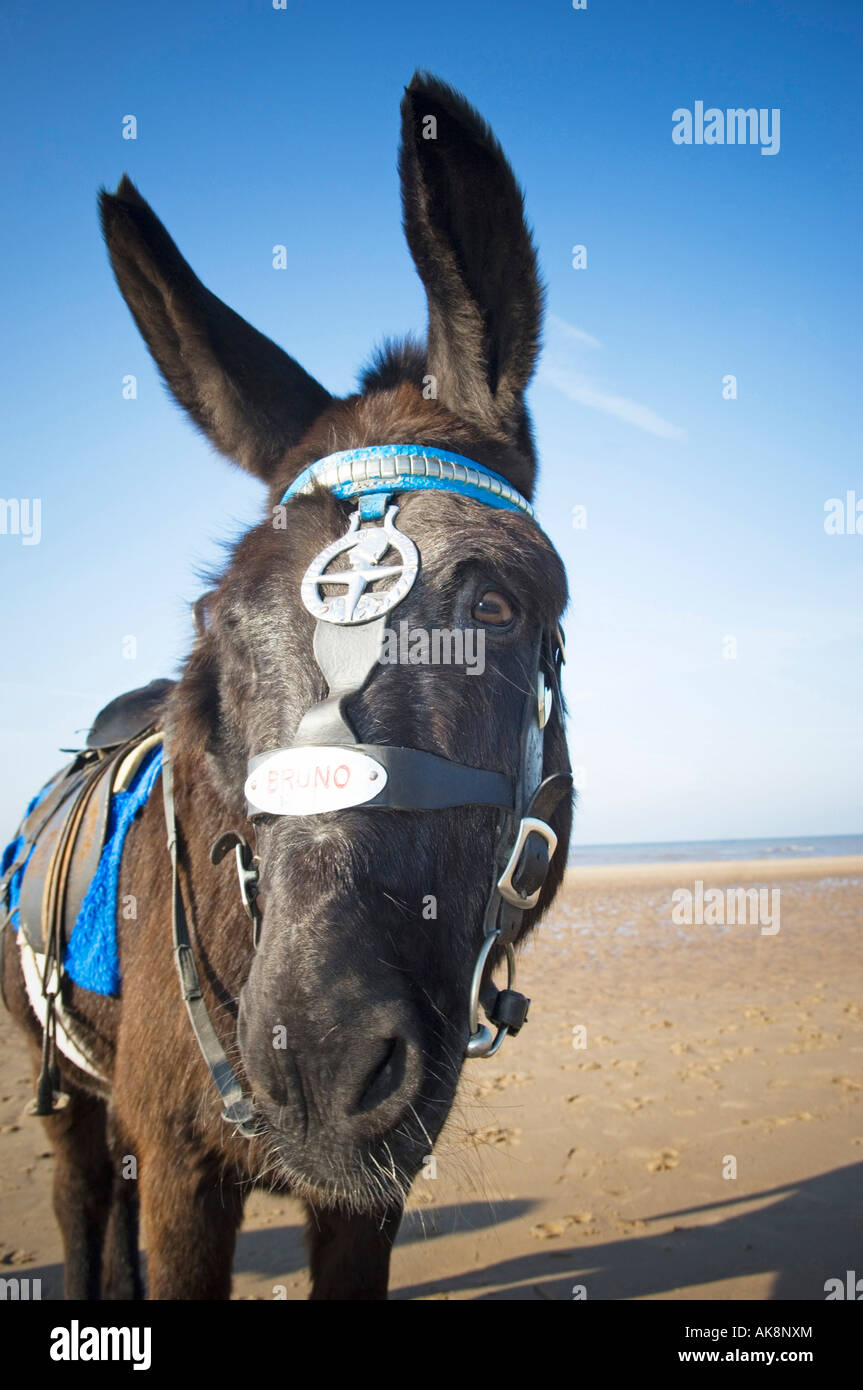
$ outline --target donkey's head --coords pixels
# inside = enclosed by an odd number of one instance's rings
[[[495,994],[491,972],[547,907],[562,877],[570,826],[568,762],[558,681],[559,619],[567,597],[562,563],[530,512],[536,464],[524,393],[537,357],[542,295],[519,187],[492,133],[460,96],[429,76],[417,75],[405,94],[400,165],[406,237],[428,296],[428,346],[405,344],[379,352],[357,395],[337,402],[296,363],[205,289],[130,182],[102,200],[105,233],[119,285],[172,393],[218,449],[268,484],[266,519],[241,539],[219,584],[202,602],[198,642],[179,688],[168,738],[199,742],[211,800],[230,825],[252,815],[259,863],[263,930],[240,999],[238,1039],[242,1063],[281,1172],[317,1198],[369,1209],[401,1199],[450,1110],[466,1050],[481,1057],[506,1030],[518,1031],[526,1003],[514,990]],[[479,1023],[477,993],[495,1030]]]

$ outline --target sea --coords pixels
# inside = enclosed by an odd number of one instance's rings
[[[739,839],[598,845],[571,844],[568,865],[610,865],[621,864],[785,858],[791,859],[830,856],[863,855],[863,835],[775,837],[757,839]]]

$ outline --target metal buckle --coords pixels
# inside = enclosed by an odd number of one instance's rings
[[[509,1030],[507,1025],[500,1026],[494,1036],[488,1026],[479,1024],[479,995],[486,964],[492,949],[501,935],[497,928],[486,937],[480,950],[474,970],[469,1000],[469,1020],[470,1034],[465,1053],[467,1058],[490,1057],[498,1050]],[[507,989],[514,989],[516,977],[516,959],[512,944],[507,943],[505,947],[507,966]]]
[[[256,921],[256,900],[259,876],[256,861],[247,843],[243,841],[235,846],[236,863],[241,897],[245,911],[252,921]]]
[[[259,878],[258,861],[245,839],[236,832],[228,831],[219,837],[212,847],[210,853],[211,864],[218,865],[232,847],[235,851],[235,857],[241,897],[244,909],[253,924],[253,943],[256,950],[259,944],[262,915],[257,903],[257,895]]]
[[[549,860],[554,856],[558,841],[557,835],[546,822],[533,817],[524,817],[520,822],[515,844],[508,862],[497,883],[498,891],[505,901],[514,906],[526,910],[533,908],[538,901],[542,889],[542,885],[533,893],[526,897],[519,894],[513,885],[512,880],[517,869],[521,855],[528,837],[532,833],[538,833],[546,843],[549,851]]]
[[[251,1139],[264,1132],[266,1128],[266,1121],[254,1110],[250,1097],[242,1096],[239,1100],[232,1102],[223,1110],[221,1118],[225,1123],[234,1125],[236,1135],[243,1138]]]
[[[544,673],[540,670],[537,679],[537,719],[539,730],[545,729],[553,704],[553,692],[546,684]]]

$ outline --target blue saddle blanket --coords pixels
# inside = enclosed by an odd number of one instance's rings
[[[161,770],[163,751],[160,745],[145,759],[128,789],[113,795],[111,803],[107,836],[96,873],[92,879],[66,946],[63,964],[67,973],[79,986],[101,995],[120,996],[121,984],[117,939],[118,889],[123,850],[127,833],[136,816],[146,802]],[[10,919],[16,931],[21,925],[18,909],[21,887],[30,856],[12,878],[9,893]],[[7,846],[0,860],[0,878],[25,848],[23,838],[19,837]],[[50,789],[50,785],[33,799],[27,809],[28,816]]]

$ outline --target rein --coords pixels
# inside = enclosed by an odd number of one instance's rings
[[[520,726],[518,771],[515,781],[498,771],[471,767],[418,749],[359,743],[344,708],[364,686],[381,656],[387,616],[411,590],[422,565],[415,545],[394,525],[398,507],[389,500],[395,493],[440,490],[534,518],[533,508],[504,478],[484,466],[449,451],[410,445],[372,446],[329,455],[305,469],[283,495],[282,504],[324,487],[340,498],[358,500],[346,534],[315,556],[301,582],[301,600],[316,619],[314,654],[329,693],[304,713],[291,746],[261,751],[250,758],[245,789],[249,821],[277,815],[307,816],[347,807],[429,810],[471,805],[496,807],[499,816],[491,884],[484,917],[483,939],[470,984],[467,1057],[490,1057],[526,1023],[530,1000],[516,990],[515,946],[525,915],[537,905],[558,841],[548,821],[573,785],[569,768],[543,778],[545,731],[555,697],[561,707],[560,674],[565,655],[561,629],[537,631],[533,643],[530,680]],[[221,1046],[206,1007],[193,954],[179,876],[176,819],[170,758],[166,745],[162,779],[173,883],[173,944],[182,993],[199,1046],[223,1102],[223,1118],[247,1138],[260,1132],[261,1122]],[[244,906],[253,923],[256,948],[261,925],[255,858],[244,837],[233,831],[219,837],[210,853],[215,865],[234,847]],[[494,949],[503,948],[507,965],[507,987],[498,991],[489,975]],[[390,550],[398,551],[400,564],[381,564]],[[330,570],[331,561],[345,555],[348,566]],[[370,587],[386,578],[394,581],[385,589]],[[480,1003],[489,1023],[479,1022]],[[334,585],[346,591],[333,597]]]

